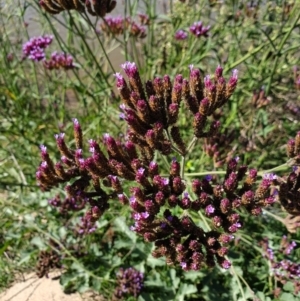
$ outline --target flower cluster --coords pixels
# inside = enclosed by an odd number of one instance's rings
[[[204,139],[203,147],[203,151],[210,157],[213,159],[214,167],[220,167],[227,163],[233,158],[234,150],[231,145],[236,136],[236,132],[234,131],[226,132],[225,130],[225,133],[221,133],[218,135],[213,137],[209,137]]]
[[[58,255],[56,251],[52,250],[48,251],[45,251],[41,250],[38,257],[38,262],[36,268],[36,273],[39,278],[41,278],[45,276],[48,277],[48,273],[49,273],[51,269],[60,268],[61,268],[61,256]]]
[[[149,24],[149,20],[147,16],[145,15],[140,15],[141,17],[140,18],[141,24],[136,23],[136,22],[129,17],[125,18],[118,16],[120,17],[108,17],[104,18],[104,20],[100,25],[101,31],[105,33],[105,34],[109,36],[111,35],[115,36],[124,34],[125,31],[129,32],[130,36],[140,38],[145,38],[146,36],[146,26],[144,26]]]
[[[174,36],[176,40],[183,40],[187,39],[188,35],[187,32],[181,29],[177,31],[176,32]]]
[[[118,300],[123,299],[123,298],[132,296],[136,298],[138,297],[141,292],[143,287],[144,277],[143,273],[142,273],[131,267],[126,269],[121,268],[117,274],[117,286],[114,293],[112,301],[113,300]]]
[[[208,37],[208,33],[210,29],[210,26],[205,26],[204,27],[201,21],[197,21],[199,22],[196,22],[192,25],[189,28],[190,33],[197,37],[197,38],[202,36],[207,37]],[[180,29],[175,32],[174,38],[179,41],[184,40],[186,40],[188,36],[188,34],[185,30],[181,29]]]
[[[143,236],[146,241],[155,242],[155,249],[152,254],[155,257],[165,256],[168,264],[172,265],[179,263],[184,270],[199,270],[202,265],[214,266],[216,261],[222,268],[230,268],[230,262],[225,258],[228,251],[227,245],[233,238],[233,234],[243,226],[237,211],[243,207],[252,215],[259,215],[263,208],[273,203],[275,199],[269,192],[273,179],[273,175],[266,175],[258,187],[254,189],[257,173],[252,168],[246,177],[247,166],[238,166],[238,159],[232,159],[228,164],[225,179],[221,182],[214,184],[211,177],[207,177],[201,180],[196,179],[192,181],[192,190],[194,197],[185,191],[186,187],[184,179],[179,175],[180,165],[175,159],[171,164],[169,178],[163,178],[158,172],[158,168],[153,162],[149,168],[148,186],[143,189],[136,187],[131,188],[131,195],[129,202],[133,212],[134,225],[131,229]],[[180,218],[170,212],[175,206],[185,210],[202,211],[211,222],[213,230],[206,232],[196,224],[189,215],[183,214]],[[141,178],[137,178],[138,183],[146,182],[144,169],[140,173]],[[159,211],[163,211],[163,216],[159,215]]]
[[[88,0],[84,1],[78,0],[40,0],[39,3],[42,8],[46,11],[51,14],[57,14],[65,10],[75,10],[79,12],[85,12],[86,9],[92,16],[96,16],[103,17],[110,12],[116,7],[117,1],[107,0],[102,0],[92,1]]]
[[[267,106],[271,101],[271,98],[267,96],[263,87],[258,91],[254,91],[253,94],[251,102],[252,104],[255,108],[259,108]]]
[[[50,58],[47,61],[46,56],[45,49],[52,43],[53,37],[48,35],[43,36],[31,38],[28,42],[24,43],[23,48],[23,58],[27,58],[34,61],[39,62],[37,61],[42,61],[45,68],[50,70],[57,69],[71,69],[75,67],[74,65],[73,58],[70,54],[64,53],[53,52]]]
[[[60,208],[61,212],[67,213],[66,210],[77,211],[89,206],[81,222],[79,234],[90,233],[94,231],[96,222],[108,208],[108,199],[116,195],[116,193],[108,194],[101,188],[99,180],[106,177],[106,186],[110,186],[118,192],[122,191],[118,177],[119,176],[118,163],[114,158],[115,153],[116,141],[108,135],[105,135],[104,144],[107,148],[111,160],[106,159],[97,142],[93,140],[89,140],[90,150],[92,157],[83,160],[83,144],[82,131],[77,119],[74,119],[74,134],[76,147],[75,151],[68,148],[64,140],[64,132],[55,136],[56,140],[57,146],[62,156],[61,161],[54,164],[49,155],[45,146],[41,146],[41,152],[42,162],[38,169],[36,176],[41,188],[47,190],[61,183],[68,182],[74,178],[74,182],[70,185],[66,185],[65,189],[67,196],[63,202],[57,197],[49,202],[53,205]],[[94,191],[89,191],[91,181]],[[121,166],[120,172],[124,172],[125,167]]]
[[[293,282],[294,288],[294,294],[297,295],[300,291],[300,264],[295,263],[286,258],[292,253],[297,244],[294,241],[290,242],[286,236],[283,236],[281,242],[279,250],[275,251],[269,246],[269,242],[267,238],[260,242],[262,247],[264,256],[270,263],[272,273],[277,281],[283,285],[289,281]],[[281,290],[278,286],[274,291],[275,297],[279,297],[280,292],[281,294]],[[281,256],[284,255],[284,257],[282,260],[278,260],[277,257]]]
[[[60,196],[56,195],[53,199],[49,199],[48,201],[49,205],[50,205],[59,209],[60,213],[64,216],[66,216],[71,212],[79,211],[86,207],[86,203],[85,201],[80,194],[76,195],[78,196],[72,197],[67,197],[62,201]]]
[[[138,15],[140,23],[142,24],[140,25],[148,25],[146,26],[150,25],[150,20],[149,16],[143,13],[139,13]]]
[[[50,70],[55,69],[59,69],[61,68],[66,69],[70,69],[74,68],[73,57],[69,54],[63,53],[53,52],[50,59],[48,60],[44,60],[43,63],[45,68]]]
[[[243,208],[253,215],[261,214],[262,208],[274,203],[275,198],[269,191],[276,177],[270,174],[266,175],[260,183],[256,185],[257,171],[238,164],[238,158],[229,160],[224,180],[218,182],[211,177],[185,182],[183,167],[174,158],[170,164],[169,174],[164,177],[160,171],[157,162],[153,161],[155,152],[159,152],[163,155],[168,155],[174,152],[183,157],[188,153],[188,148],[184,142],[177,122],[179,110],[184,104],[189,112],[194,135],[194,139],[212,137],[217,134],[220,123],[211,117],[215,111],[226,103],[237,85],[237,73],[235,69],[227,83],[222,74],[224,70],[219,66],[216,70],[213,78],[207,75],[203,80],[199,70],[190,65],[189,79],[184,79],[181,74],[176,75],[173,83],[168,75],[157,77],[143,85],[135,63],[127,62],[121,66],[128,78],[128,83],[119,72],[116,76],[117,86],[123,103],[120,107],[122,111],[121,117],[127,124],[128,129],[124,141],[115,140],[111,135],[105,134],[100,144],[94,140],[89,140],[90,158],[83,158],[83,142],[82,131],[77,119],[74,120],[75,149],[71,149],[66,145],[63,133],[56,135],[57,146],[62,156],[61,162],[54,164],[48,154],[45,146],[41,146],[42,162],[36,174],[37,179],[42,189],[46,190],[65,182],[73,182],[65,187],[67,197],[63,202],[57,197],[49,202],[63,211],[69,210],[79,210],[84,207],[88,207],[80,225],[79,233],[86,234],[94,231],[96,222],[108,207],[108,199],[118,198],[121,204],[129,204],[132,210],[132,217],[135,222],[131,229],[148,241],[155,243],[154,257],[165,256],[168,264],[178,264],[185,270],[199,270],[202,265],[213,266],[217,263],[224,268],[230,268],[230,262],[225,258],[228,251],[227,245],[233,238],[233,234],[243,226],[238,211]],[[190,211],[201,212],[210,220],[212,230],[205,231],[197,225],[189,214]],[[129,194],[124,190],[123,183],[127,181],[137,183],[129,189]]]
[[[234,71],[227,84],[222,74],[223,70],[220,66],[216,70],[213,81],[209,75],[202,80],[199,69],[194,68],[191,64],[189,80],[183,78],[179,73],[175,78],[173,85],[168,75],[166,75],[162,78],[157,77],[151,81],[147,81],[144,90],[136,64],[127,62],[122,66],[129,80],[129,88],[123,77],[118,73],[116,74],[117,84],[123,104],[120,106],[123,111],[122,116],[130,126],[128,134],[129,138],[133,142],[140,146],[144,146],[146,152],[156,150],[168,155],[172,149],[177,151],[182,155],[186,155],[186,147],[176,124],[178,117],[179,109],[183,101],[192,115],[194,134],[197,138],[210,137],[216,134],[220,125],[219,121],[214,120],[210,122],[209,117],[216,109],[224,105],[232,94],[237,84],[237,70]]]
[[[300,205],[299,201],[300,193],[300,171],[299,167],[300,159],[300,132],[298,132],[294,139],[289,140],[287,144],[287,153],[288,157],[292,160],[292,164],[294,165],[292,172],[288,175],[286,180],[279,180],[279,191],[278,196],[281,204],[288,213],[295,216],[300,216]]]
[[[45,49],[52,43],[53,37],[49,35],[44,35],[46,36],[34,37],[32,38],[27,42],[23,44],[23,58],[27,58],[34,61],[40,61],[44,59],[45,57]]]
[[[191,33],[197,37],[201,37],[202,36],[207,37],[208,35],[208,31],[210,30],[210,26],[204,26],[202,22],[200,21],[196,22],[189,28],[189,29]]]

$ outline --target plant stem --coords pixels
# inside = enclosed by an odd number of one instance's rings
[[[77,26],[73,19],[73,17],[68,11],[70,19],[72,20],[73,24],[76,29],[77,33],[80,37],[86,48],[90,54],[94,62],[96,63],[97,67],[97,68],[101,74],[102,77],[105,81],[108,87],[111,87],[111,85],[108,81],[108,80],[103,71],[102,68],[99,63],[90,47],[85,38],[82,34],[82,33]]]
[[[213,175],[222,175],[226,174],[226,171],[204,171],[206,172],[193,173],[189,173],[184,176],[188,177],[200,176]]]
[[[93,25],[89,17],[86,13],[85,11],[84,14],[86,20],[89,24],[93,30],[96,36],[102,50],[108,62],[113,73],[115,74],[116,72],[111,62],[111,61],[108,56],[107,52],[106,52],[103,44],[96,31],[96,29]]]
[[[267,215],[271,216],[272,217],[278,221],[284,224],[284,219],[283,219],[280,217],[272,213],[267,210],[263,209],[263,212]]]
[[[286,33],[281,42],[278,49],[274,64],[273,63],[273,68],[270,75],[269,80],[267,84],[266,91],[266,95],[268,95],[270,90],[273,78],[276,71],[279,59],[281,57],[281,53],[284,46],[287,40],[291,34],[297,24],[298,21],[300,17],[300,11],[299,13],[292,24],[290,28]],[[295,5],[292,12],[291,11],[291,15],[296,11],[297,5]]]

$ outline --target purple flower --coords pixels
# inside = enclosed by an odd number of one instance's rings
[[[126,269],[121,268],[118,273],[117,276],[117,286],[114,293],[115,297],[119,300],[126,296],[128,297],[131,296],[137,298],[141,291],[144,285],[144,274],[131,267]]]
[[[232,266],[231,265],[230,261],[226,260],[224,260],[221,265],[224,269],[228,269]]]
[[[133,62],[125,62],[125,63],[121,65],[122,69],[125,71],[126,75],[130,78],[134,77],[137,74],[138,70],[137,72],[137,67],[135,63]]]
[[[201,21],[197,21],[199,22],[196,22],[189,28],[191,33],[197,37],[203,36],[206,37],[208,36],[208,31],[210,30],[210,26],[204,27]]]
[[[74,68],[73,57],[69,54],[63,53],[53,52],[50,59],[43,62],[45,68],[50,70],[63,68],[64,69],[70,69]]]
[[[276,175],[272,173],[267,173],[263,175],[263,179],[272,181],[277,179],[277,175]]]
[[[117,81],[117,88],[120,89],[124,87],[125,85],[126,87],[126,83],[125,80],[121,74],[119,73],[115,73],[114,76],[116,77]]]
[[[205,178],[207,181],[211,181],[213,177],[211,176],[213,175],[206,175]]]
[[[187,39],[188,35],[185,31],[180,29],[181,30],[178,30],[175,34],[175,36],[174,36],[176,40],[183,40]]]
[[[183,270],[187,269],[187,263],[185,262],[181,262],[180,264]]]
[[[45,54],[44,50],[50,45],[53,39],[53,37],[49,35],[44,35],[46,36],[34,37],[32,38],[27,42],[23,44],[23,58],[27,58],[34,61],[40,61],[44,59],[45,58]]]
[[[119,16],[115,17],[112,17],[108,16],[110,17],[105,17],[105,23],[101,24],[101,28],[104,32],[111,33],[115,35],[122,34],[124,30],[124,24],[125,20],[123,17]]]
[[[167,224],[166,222],[162,222],[160,225],[160,226],[162,229],[166,228]]]
[[[146,27],[143,25],[148,25],[146,19],[142,16],[143,20],[147,23],[138,24],[129,17],[125,18],[121,17],[122,16],[119,16],[115,17],[107,17],[105,18],[105,22],[101,23],[100,26],[101,30],[108,35],[119,35],[124,34],[125,31],[128,31],[131,36],[140,38],[144,38],[146,35]]]
[[[41,154],[45,155],[47,152],[47,147],[43,145],[40,145]]]
[[[205,213],[207,216],[211,216],[215,211],[215,209],[212,205],[208,205],[205,209]]]
[[[229,232],[233,233],[237,232],[240,227],[241,229],[241,224],[239,223],[235,223],[233,224],[228,228]]]
[[[234,88],[235,88],[236,85],[238,80],[238,71],[239,70],[235,69],[232,71],[232,75],[229,80],[228,85],[229,87]]]

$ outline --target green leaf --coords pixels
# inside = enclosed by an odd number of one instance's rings
[[[153,268],[160,266],[165,266],[166,262],[165,263],[165,259],[161,258],[154,258],[150,253],[147,259],[147,265],[148,265]]]
[[[123,233],[134,243],[136,243],[137,236],[136,235],[133,231],[130,230],[128,226],[125,222],[125,218],[123,217],[119,217],[115,219],[114,223],[119,230],[119,231]]]
[[[180,283],[180,278],[176,276],[176,271],[175,269],[171,269],[170,271],[171,281],[172,279],[172,284],[175,290],[176,289],[177,289]]]
[[[294,296],[292,293],[283,292],[280,296],[280,299],[278,300],[283,301],[299,301],[299,298]]]
[[[40,250],[44,249],[48,248],[47,247],[44,242],[41,238],[42,237],[36,236],[32,238],[31,243],[32,244],[38,247]]]
[[[193,293],[197,292],[197,289],[195,285],[183,283],[182,285],[181,283],[178,293],[176,295],[176,300],[180,301],[184,301],[186,298],[184,297]]]
[[[284,290],[288,292],[294,292],[294,286],[292,282],[290,281],[286,283],[283,287]]]

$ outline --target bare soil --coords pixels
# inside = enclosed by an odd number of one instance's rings
[[[59,283],[59,272],[54,272],[50,274],[48,278],[39,278],[33,273],[25,275],[23,279],[21,279],[15,283],[9,288],[5,291],[0,294],[0,300],[3,301],[83,301],[97,301],[104,300],[100,296],[96,296],[91,293],[85,293],[82,295],[78,293],[70,294],[65,294],[62,289]]]

